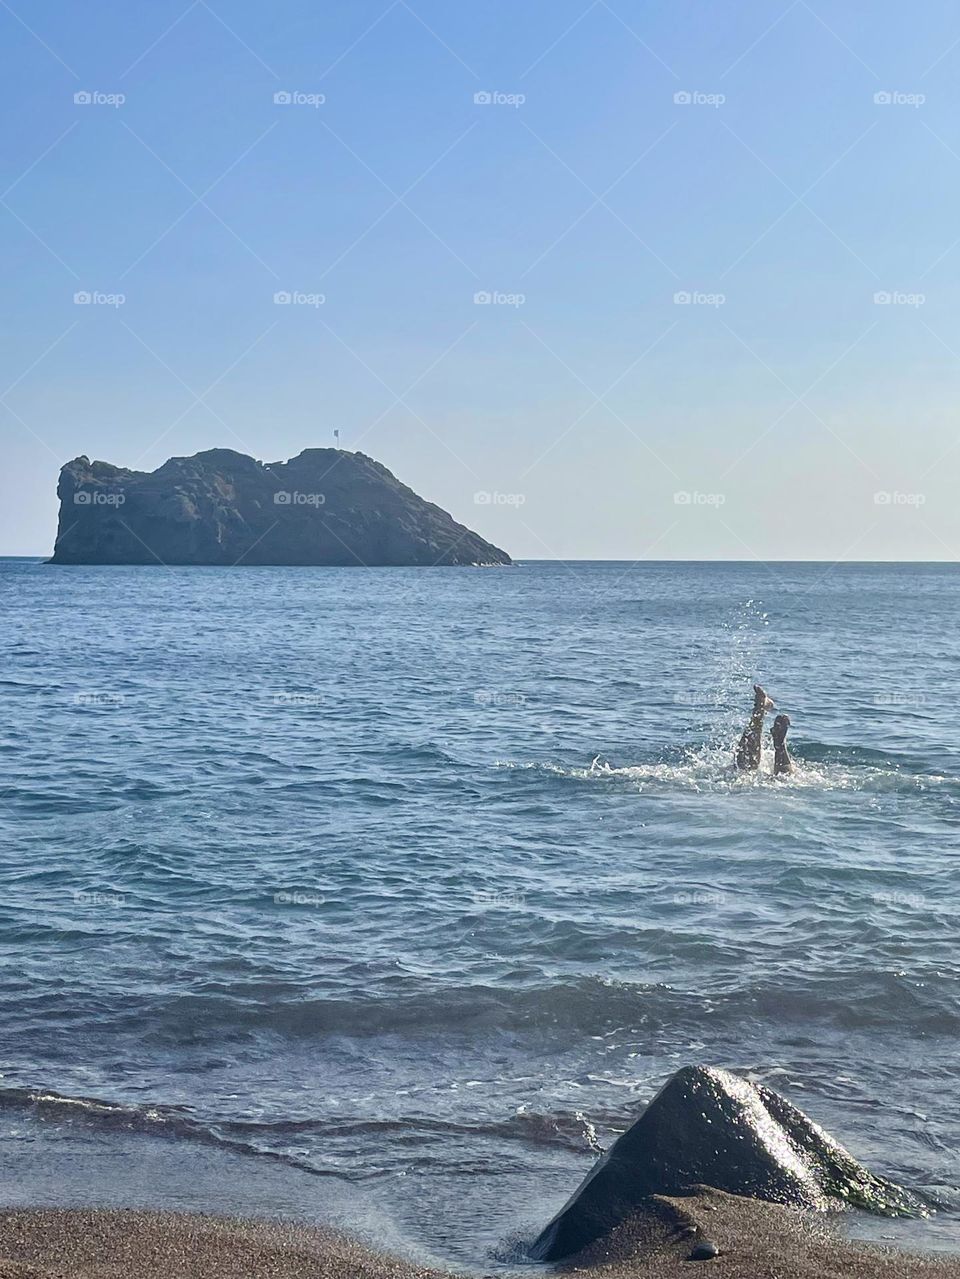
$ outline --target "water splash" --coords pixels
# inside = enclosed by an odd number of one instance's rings
[[[655,786],[699,792],[740,792],[757,788],[790,791],[810,789],[825,790],[911,790],[950,780],[942,777],[912,774],[895,767],[816,762],[794,758],[794,769],[789,775],[774,776],[772,751],[765,747],[759,770],[744,772],[734,766],[732,745],[705,745],[685,751],[679,761],[662,760],[617,766],[598,755],[586,766],[569,766],[553,763],[518,763],[498,760],[497,767],[535,770],[560,777],[587,782],[621,782],[641,792]]]

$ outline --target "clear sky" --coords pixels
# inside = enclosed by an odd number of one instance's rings
[[[960,371],[960,10],[946,0],[907,5],[886,0],[743,0],[711,5],[684,0],[211,0],[11,0],[0,7],[6,145],[0,162],[2,255],[0,554],[45,554],[53,547],[58,466],[78,453],[147,470],[174,456],[223,445],[272,462],[339,439],[383,461],[405,482],[520,558],[960,558],[958,375]]]

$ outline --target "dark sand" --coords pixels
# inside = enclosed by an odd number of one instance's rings
[[[451,1279],[441,1272],[381,1254],[334,1232],[282,1224],[131,1210],[36,1209],[0,1211],[0,1279]],[[588,1267],[592,1279],[686,1279],[700,1273],[724,1279],[960,1279],[960,1258],[914,1257],[861,1244],[840,1242],[831,1231],[829,1217],[812,1220],[785,1209],[703,1188],[688,1197],[657,1199],[648,1216],[623,1226],[566,1269],[581,1273]],[[712,1239],[722,1250],[718,1259],[700,1262],[686,1260],[698,1239]],[[519,1272],[529,1277],[556,1272],[532,1265]],[[475,1272],[486,1274],[481,1262]]]

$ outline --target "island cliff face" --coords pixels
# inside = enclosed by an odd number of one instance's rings
[[[510,564],[509,556],[400,483],[388,469],[366,455],[335,449],[309,449],[287,462],[265,464],[232,450],[214,449],[186,458],[172,458],[152,473],[129,470],[81,456],[62,467],[58,488],[60,503],[58,534],[51,564],[86,564],[408,566]]]

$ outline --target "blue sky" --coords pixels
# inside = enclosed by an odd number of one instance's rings
[[[79,453],[149,470],[170,456],[225,445],[271,462],[340,437],[518,557],[958,559],[959,363],[960,15],[950,3],[668,2],[353,0],[348,3],[157,0],[148,5],[16,1],[0,9],[6,113],[0,216],[4,294],[0,413],[7,460],[0,476],[0,554],[44,554],[53,547],[58,465]],[[311,299],[276,304],[277,292]]]

